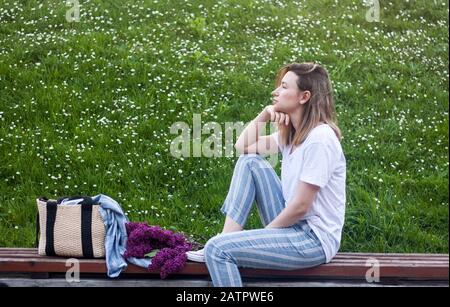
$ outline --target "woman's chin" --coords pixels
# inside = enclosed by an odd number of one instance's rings
[[[284,107],[275,107],[275,111],[278,112],[279,112],[283,113],[288,114],[292,113],[292,110],[288,108]]]

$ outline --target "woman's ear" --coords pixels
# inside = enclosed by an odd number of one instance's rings
[[[299,102],[301,105],[306,103],[307,102],[308,102],[311,96],[311,92],[307,90],[300,92],[300,97]]]

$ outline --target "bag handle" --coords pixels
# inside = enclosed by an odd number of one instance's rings
[[[77,204],[88,205],[93,205],[94,203],[94,202],[91,197],[87,196],[77,195],[76,196],[72,196],[68,197],[66,196],[59,198],[56,202],[56,204],[61,204],[61,202],[65,199],[71,200],[78,199],[84,199]]]

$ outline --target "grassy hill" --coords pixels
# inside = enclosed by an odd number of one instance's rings
[[[347,161],[347,209],[341,251],[404,252],[425,252],[448,253],[449,200],[448,187],[449,158],[448,153],[448,1],[382,1],[379,22],[370,22],[365,18],[369,8],[363,1],[286,1],[282,0],[166,1],[81,1],[79,21],[69,22],[66,17],[71,7],[60,1],[34,1],[0,0],[0,246],[32,246],[34,240],[35,198],[39,196],[55,197],[77,194],[106,194],[120,202],[132,221],[144,221],[187,233],[202,244],[221,230],[223,218],[219,210],[228,190],[236,156],[176,158],[171,154],[170,144],[178,136],[169,132],[174,122],[184,122],[193,129],[193,114],[201,114],[202,124],[215,121],[225,133],[225,122],[249,122],[269,102],[276,71],[288,62],[317,61],[329,70],[334,87],[339,126],[344,136],[342,144]],[[255,210],[248,223],[248,228],[261,227]]]

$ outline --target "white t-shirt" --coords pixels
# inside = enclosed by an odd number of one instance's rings
[[[321,242],[328,262],[334,257],[339,249],[345,213],[346,191],[346,160],[340,143],[332,128],[327,124],[321,124],[311,130],[304,142],[291,153],[292,145],[282,146],[279,141],[277,132],[271,134],[283,155],[281,171],[282,192],[287,205],[295,194],[300,180],[320,187],[315,200],[307,213],[300,220],[306,220]]]

